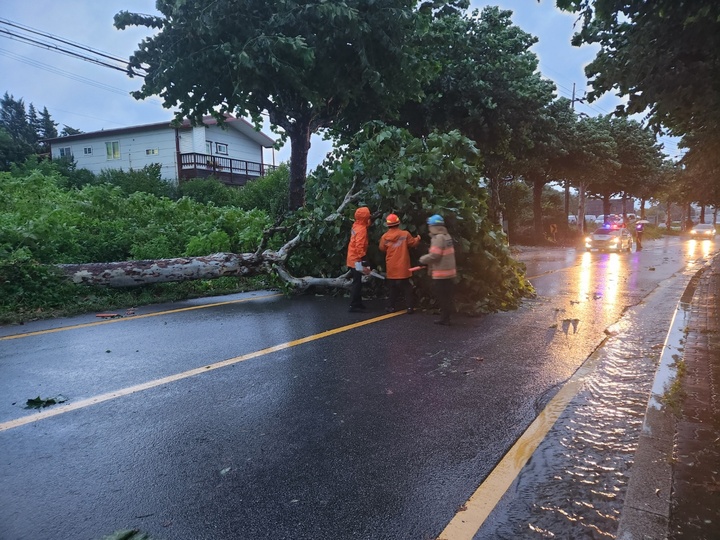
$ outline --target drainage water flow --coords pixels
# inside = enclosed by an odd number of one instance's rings
[[[555,425],[496,509],[476,535],[475,539],[559,538],[585,539],[615,538],[634,455],[642,428],[644,416],[666,334],[680,291],[670,295],[666,290],[663,295],[651,295],[647,303],[631,308],[611,330],[611,336],[606,345],[594,353],[602,355],[598,368]]]

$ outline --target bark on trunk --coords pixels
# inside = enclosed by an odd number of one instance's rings
[[[305,184],[307,173],[308,154],[310,147],[310,126],[303,124],[296,124],[293,128],[289,135],[291,144],[290,177],[289,190],[289,206],[290,210],[296,210],[303,207],[305,203]]]
[[[323,278],[310,276],[300,277],[292,276],[282,264],[283,257],[276,252],[266,252],[260,255],[248,253],[243,254],[219,253],[203,257],[197,257],[101,263],[69,264],[57,265],[74,283],[81,284],[122,288],[159,283],[176,282],[203,279],[214,279],[222,277],[247,277],[274,272],[295,290],[301,291],[311,287],[319,287],[339,289],[349,289],[352,283],[350,272],[333,278]],[[364,276],[362,281],[369,281],[370,276]]]
[[[501,227],[502,225],[502,211],[500,197],[500,180],[494,177],[489,177],[488,186],[490,194],[490,199],[489,203],[488,216],[491,222]]]
[[[586,231],[585,218],[585,200],[586,182],[580,181],[578,189],[578,226],[582,235],[584,235]]]
[[[74,283],[122,288],[154,283],[175,282],[202,279],[213,279],[229,276],[241,276],[248,277],[271,272],[274,264],[273,257],[259,256],[253,253],[236,254],[230,253],[217,253],[208,256],[166,259],[114,262],[104,263],[64,264],[58,266]]]
[[[542,207],[542,194],[544,185],[545,185],[543,181],[539,179],[534,179],[532,184],[533,188],[533,210],[534,232],[536,241],[540,242],[543,238]]]

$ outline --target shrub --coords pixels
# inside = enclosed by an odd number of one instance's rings
[[[197,202],[204,204],[214,203],[217,206],[229,206],[234,205],[237,198],[238,188],[232,188],[224,185],[218,180],[214,178],[207,178],[205,179],[194,179],[181,182],[178,188],[178,192],[181,197],[187,197]]]
[[[249,182],[239,189],[237,199],[234,204],[240,208],[247,210],[257,209],[265,211],[274,221],[283,216],[288,211],[289,191],[289,169],[284,163],[276,170],[265,176]]]
[[[153,164],[146,166],[139,170],[131,169],[127,172],[122,170],[108,169],[102,171],[98,176],[99,182],[107,183],[118,187],[125,193],[129,195],[138,192],[148,193],[160,197],[164,197],[177,198],[177,190],[175,185],[161,178],[161,164]]]

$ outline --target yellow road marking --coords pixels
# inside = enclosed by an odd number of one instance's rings
[[[281,296],[281,292],[250,297],[239,299],[200,305],[139,315],[134,315],[130,317],[110,319],[74,325],[12,335],[0,337],[0,341],[7,340],[16,339],[65,331],[102,325],[151,317],[207,308],[236,303],[240,303],[263,298],[269,298]]]
[[[228,359],[172,375],[92,397],[72,403],[68,403],[27,416],[6,422],[0,424],[0,432],[4,431],[59,415],[146,390],[222,368],[264,355],[280,351],[334,335],[403,314],[403,312],[395,312],[333,329],[236,357]]]
[[[594,354],[585,362],[563,386],[536,418],[488,476],[438,536],[437,540],[471,540],[475,535],[525,465],[536,449],[571,401],[582,387],[587,377],[596,369],[601,359],[601,354]]]

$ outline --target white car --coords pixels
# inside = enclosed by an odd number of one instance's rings
[[[695,238],[712,238],[715,236],[716,232],[715,226],[712,224],[698,224],[693,227],[690,231],[690,235]]]
[[[585,247],[587,251],[595,250],[604,251],[631,251],[632,247],[632,234],[625,228],[605,226],[597,229],[585,239]]]

